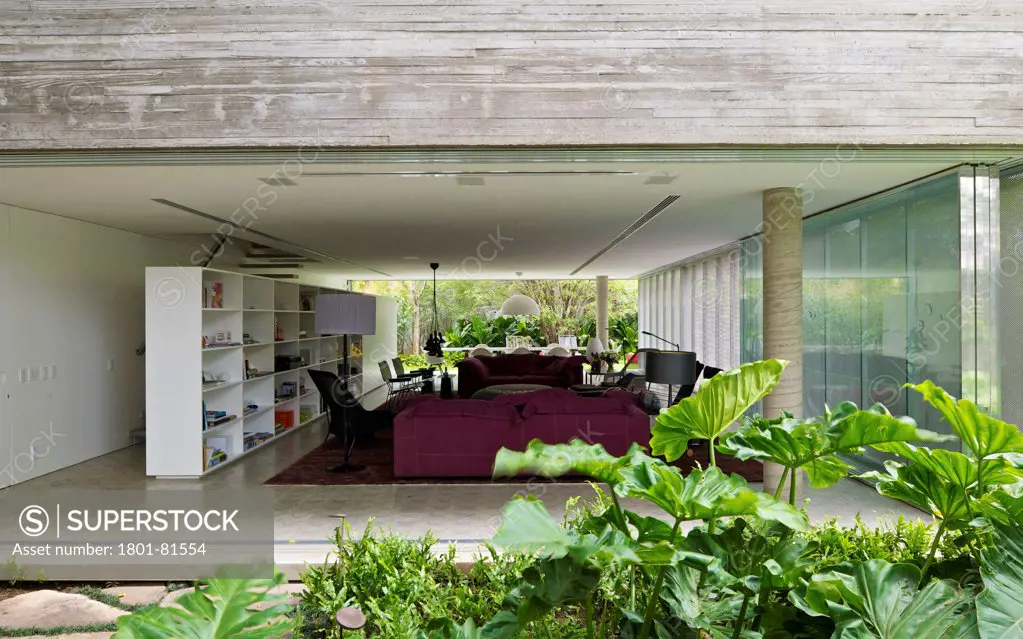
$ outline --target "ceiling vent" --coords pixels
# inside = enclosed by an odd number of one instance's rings
[[[482,170],[478,171],[466,170],[451,170],[449,171],[379,171],[309,172],[303,173],[303,177],[402,177],[410,178],[429,177],[452,177],[457,178],[474,176],[482,178],[487,177],[550,177],[554,176],[563,177],[588,176],[634,176],[637,172],[629,170]]]
[[[484,178],[480,177],[462,176],[457,176],[457,184],[460,186],[484,186],[485,182]]]
[[[575,275],[634,234],[651,221],[668,207],[680,198],[680,195],[669,195],[619,234],[610,242],[573,271],[570,275]]]

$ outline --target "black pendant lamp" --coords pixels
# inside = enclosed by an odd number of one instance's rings
[[[443,337],[439,329],[436,295],[436,273],[440,263],[430,263],[430,266],[433,271],[433,310],[432,329],[426,340],[424,351],[428,357],[443,359],[443,353],[442,349],[443,343]]]

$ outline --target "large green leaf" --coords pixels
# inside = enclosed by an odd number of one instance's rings
[[[966,526],[971,519],[970,504],[968,493],[962,486],[949,480],[943,473],[939,473],[921,464],[904,465],[896,462],[889,461],[885,463],[886,472],[873,471],[863,474],[862,478],[877,481],[876,487],[880,494],[910,503],[940,519],[944,520],[947,527],[957,529]]]
[[[551,516],[542,502],[534,498],[522,498],[509,501],[504,509],[502,522],[493,540],[495,544],[511,551],[542,555],[553,558],[565,557],[569,553],[576,540],[570,532],[561,527]]]
[[[282,636],[293,624],[281,616],[295,608],[285,603],[286,596],[267,594],[272,587],[282,584],[285,579],[281,573],[273,579],[252,580],[242,579],[209,579],[203,587],[178,598],[176,606],[147,608],[128,616],[120,617],[114,639],[164,639],[171,637],[178,639],[269,639]],[[249,609],[256,604],[261,604],[261,610]]]
[[[951,637],[967,639],[976,638],[976,614],[971,593],[960,591],[954,583],[947,581],[933,581],[918,590],[921,574],[917,567],[907,564],[890,564],[881,560],[873,560],[847,567],[845,571],[832,571],[815,575],[802,592],[792,591],[789,599],[807,614],[832,617],[837,627],[832,639],[940,639]]]
[[[805,516],[787,503],[781,502],[762,492],[750,489],[743,478],[736,474],[727,475],[714,466],[704,471],[696,469],[683,478],[678,469],[647,457],[645,463],[635,463],[622,469],[623,491],[627,496],[642,498],[654,503],[676,520],[704,520],[745,515],[755,515],[764,519],[782,523],[791,529],[804,530],[808,527]]]
[[[670,625],[682,624],[689,630],[704,631],[714,638],[731,636],[732,630],[726,627],[727,623],[738,618],[743,595],[730,591],[721,591],[701,586],[702,572],[678,562],[668,568],[663,588],[659,594],[672,618]]]
[[[553,559],[543,559],[523,572],[523,584],[510,593],[503,603],[504,609],[483,627],[482,636],[486,639],[509,639],[520,636],[531,622],[566,604],[583,602],[597,585],[600,577],[600,571],[590,566],[582,564],[568,557]]]
[[[976,601],[979,630],[982,639],[1012,639],[1023,637],[1023,530],[1019,519],[1009,525],[997,523],[991,544],[982,550],[981,572],[985,588]]]
[[[416,639],[484,639],[484,635],[481,628],[478,629],[473,619],[468,619],[462,625],[456,624],[452,619],[444,619],[435,621],[430,623],[426,631],[421,630],[416,634]]]
[[[913,419],[892,417],[880,404],[869,410],[857,410],[852,403],[844,402],[818,420],[786,419],[769,422],[760,421],[747,423],[737,432],[723,439],[719,450],[742,459],[757,459],[776,463],[790,469],[804,469],[813,488],[824,488],[832,485],[848,474],[850,467],[837,455],[862,453],[864,447],[899,442],[922,441],[943,441],[949,437],[918,428]]]
[[[765,396],[778,382],[788,362],[777,360],[767,360],[760,362],[744,364],[738,368],[717,375],[702,384],[696,393],[664,411],[658,417],[652,430],[651,447],[654,455],[663,455],[669,462],[678,459],[687,451],[689,439],[713,440],[719,437],[754,404]]]
[[[1018,427],[995,419],[985,414],[971,401],[963,399],[956,400],[929,380],[910,386],[922,395],[926,401],[940,411],[956,433],[979,458],[986,458],[995,455],[1023,453],[1023,436]]]
[[[579,440],[574,440],[567,444],[546,444],[538,439],[533,439],[523,453],[502,448],[498,453],[495,462],[494,477],[509,476],[527,473],[548,477],[559,477],[569,473],[579,473],[613,486],[620,482],[618,471],[621,464],[618,458],[611,455],[599,444],[587,444]],[[638,445],[634,445],[633,450],[641,450]]]

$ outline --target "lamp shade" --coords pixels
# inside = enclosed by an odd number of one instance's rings
[[[677,351],[651,350],[646,352],[645,372],[647,381],[659,384],[666,384],[676,386],[695,384],[696,372],[696,356],[694,352]]]
[[[593,337],[588,340],[587,345],[587,352],[590,356],[594,356],[604,351],[604,346],[601,340],[597,337]]]
[[[374,335],[376,330],[376,298],[370,295],[350,294],[319,294],[316,299],[315,322],[315,331],[320,334],[337,335]]]
[[[499,315],[504,316],[528,316],[540,314],[540,308],[536,301],[529,297],[520,293],[516,293],[507,299],[500,308]]]

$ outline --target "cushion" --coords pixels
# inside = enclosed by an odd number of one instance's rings
[[[572,397],[555,397],[551,396],[539,397],[527,403],[522,412],[524,418],[528,418],[533,415],[556,414],[625,414],[629,412],[630,406],[619,399],[602,397],[596,398],[588,398],[576,396],[571,392]]]
[[[488,374],[488,369],[483,360],[484,358],[471,357],[466,359],[459,363],[459,368],[465,367],[470,368],[476,372],[481,377],[486,377]]]

